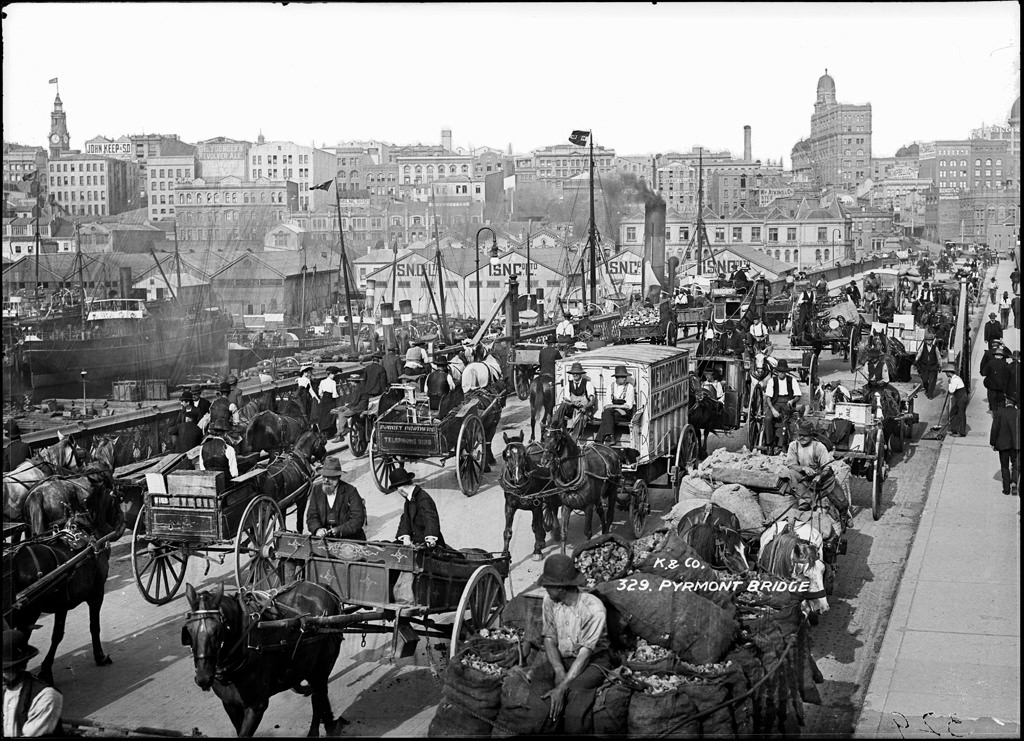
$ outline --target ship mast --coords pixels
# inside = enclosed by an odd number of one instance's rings
[[[702,275],[703,251],[704,226],[703,217],[703,177],[702,154],[702,147],[699,151],[698,211],[697,216],[697,243],[696,266],[696,275]]]
[[[594,179],[595,171],[592,130],[589,137],[589,195],[590,217],[588,229],[588,244],[590,251],[590,294],[591,298],[590,303],[596,305],[596,249],[597,239],[595,215]],[[588,314],[585,310],[584,315]]]
[[[81,325],[82,339],[86,338],[86,325],[87,313],[86,298],[83,274],[83,259],[81,250],[80,235],[80,226],[76,220],[75,225],[76,251],[76,258],[78,265],[78,278],[81,307]]]
[[[352,316],[352,307],[350,293],[350,285],[348,269],[348,263],[345,246],[343,231],[341,224],[341,216],[340,195],[335,175],[334,181],[338,219],[343,277],[345,285],[346,311],[348,319],[351,346],[352,352],[356,352],[357,345],[354,326],[354,322]]]

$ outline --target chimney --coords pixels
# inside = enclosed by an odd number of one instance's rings
[[[121,298],[126,299],[131,297],[133,288],[132,273],[131,267],[125,267],[119,268],[120,296]]]
[[[676,286],[676,281],[678,266],[680,261],[677,256],[673,255],[668,259],[667,266],[667,278],[668,282],[667,289],[670,291],[674,290]]]
[[[441,145],[444,150],[448,152],[452,152],[452,131],[449,129],[441,129]]]
[[[666,220],[666,203],[659,197],[655,201],[653,197],[647,199],[645,207],[645,242],[644,259],[650,260],[651,267],[655,275],[665,285],[665,242]]]
[[[744,153],[743,162],[752,162],[752,152],[751,129],[751,125],[744,125]]]

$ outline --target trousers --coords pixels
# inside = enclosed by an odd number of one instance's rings
[[[999,455],[1003,494],[1009,494],[1011,489],[1011,484],[1017,485],[1019,480],[1019,450],[1015,449],[998,450]]]
[[[606,651],[599,651],[592,656],[590,661],[582,673],[570,683],[565,699],[565,705],[562,718],[564,733],[575,736],[587,736],[593,734],[592,710],[597,689],[605,682],[605,669],[611,669],[610,654]],[[572,665],[574,658],[563,658],[563,665],[567,672]]]
[[[968,395],[964,389],[959,389],[953,395],[950,408],[949,417],[949,428],[951,433],[955,433],[962,436],[966,435],[967,426],[966,421],[966,414],[968,403]]]
[[[919,368],[919,372],[925,391],[927,398],[930,399],[934,397],[938,372],[938,368],[934,366],[925,366]]]

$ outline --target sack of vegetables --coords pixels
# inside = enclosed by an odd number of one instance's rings
[[[586,586],[591,589],[600,583],[619,578],[628,574],[632,566],[632,551],[630,542],[618,535],[611,533],[592,538],[577,548],[573,557],[576,568],[587,579]]]

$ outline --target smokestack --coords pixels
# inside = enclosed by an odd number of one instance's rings
[[[744,125],[744,162],[752,162],[752,150],[751,129],[751,125]]]
[[[119,271],[120,293],[121,298],[130,298],[132,294],[133,281],[132,280],[132,271],[131,267],[120,267]]]
[[[645,259],[649,259],[653,272],[660,282],[665,286],[665,242],[666,220],[666,202],[655,194],[651,194],[646,200],[645,211]]]
[[[680,261],[677,256],[673,255],[668,259],[667,266],[667,278],[668,282],[667,289],[671,291],[676,287],[676,278],[678,267]]]

